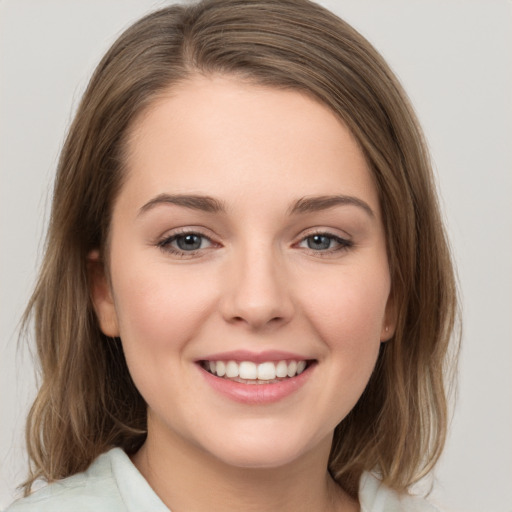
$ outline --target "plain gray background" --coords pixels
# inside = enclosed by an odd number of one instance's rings
[[[512,2],[506,0],[327,0],[322,3],[354,25],[377,47],[395,70],[412,99],[429,141],[459,276],[463,306],[464,331],[457,405],[445,453],[435,474],[432,500],[444,504],[446,510],[473,512],[512,512],[512,243]],[[168,2],[144,0],[0,0],[0,508],[8,504],[15,494],[15,487],[24,479],[23,422],[34,391],[33,367],[28,349],[17,350],[17,324],[32,287],[40,258],[55,166],[66,129],[95,64],[122,29],[144,13]]]

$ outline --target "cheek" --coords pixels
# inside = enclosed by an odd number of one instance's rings
[[[182,350],[186,343],[200,327],[201,321],[208,313],[214,300],[212,287],[203,281],[202,286],[198,286],[198,281],[188,271],[178,270],[161,264],[161,262],[153,263],[146,261],[142,265],[132,261],[125,261],[123,265],[118,265],[117,274],[112,276],[115,293],[114,297],[121,336],[128,358],[132,352],[139,357],[147,358],[152,356],[157,360],[166,352],[174,352]],[[137,272],[130,271],[136,267]]]
[[[323,387],[321,391],[326,401],[326,409],[332,412],[326,423],[333,427],[343,419],[357,403],[367,385],[375,366],[381,344],[381,329],[385,316],[386,305],[389,292],[389,281],[386,268],[384,273],[377,276],[361,273],[345,274],[341,279],[329,279],[326,293],[312,293],[306,306],[307,310],[306,316],[317,337],[322,340],[325,351]],[[330,382],[331,386],[325,386],[325,382]]]
[[[333,341],[342,340],[349,345],[375,341],[380,343],[380,335],[386,312],[386,308],[390,286],[387,271],[375,274],[368,272],[347,272],[339,276],[333,276],[325,281],[324,287],[317,281],[314,292],[310,293],[306,308],[311,312],[308,316],[312,318],[318,330],[324,334],[324,339]]]
[[[146,261],[141,265],[131,260],[117,266],[117,273],[112,275],[115,303],[123,349],[131,376],[136,386],[151,410],[164,410],[172,403],[188,403],[188,394],[191,384],[187,379],[183,379],[183,368],[191,362],[187,360],[187,349],[189,342],[200,332],[215,301],[212,291],[213,287],[204,283],[200,288],[190,274],[182,270],[178,271],[160,263],[152,264]],[[172,391],[171,396],[162,392],[164,385]]]
[[[304,302],[305,314],[313,328],[321,338],[330,353],[337,356],[339,365],[344,367],[347,373],[368,366],[370,374],[380,346],[382,328],[386,315],[386,308],[390,287],[389,273],[386,266],[380,264],[373,268],[342,270],[337,269],[329,276],[320,277],[307,295],[308,299]]]

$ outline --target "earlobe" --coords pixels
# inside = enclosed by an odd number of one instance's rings
[[[394,297],[392,292],[390,292],[386,306],[385,313],[381,330],[380,338],[381,342],[385,342],[389,340],[394,336],[396,328],[397,320],[396,305]]]
[[[90,293],[93,304],[101,331],[107,336],[112,337],[119,337],[119,330],[116,311],[113,299],[111,287],[105,271],[105,267],[98,250],[93,250],[88,254],[87,263]]]
[[[394,333],[394,331],[392,331],[389,325],[384,325],[381,331],[380,341],[382,342],[386,342],[390,339],[391,339]]]

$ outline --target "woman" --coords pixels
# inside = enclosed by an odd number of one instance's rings
[[[43,381],[28,421],[27,440],[33,468],[25,490],[39,477],[53,483],[8,510],[343,510],[434,510],[429,504],[406,496],[410,485],[430,470],[441,453],[446,427],[445,371],[447,350],[456,312],[453,274],[422,135],[405,95],[382,58],[358,33],[326,10],[303,0],[248,2],[225,0],[165,8],[142,19],[121,36],[99,65],[84,96],[60,158],[45,260],[28,312],[34,314]]]

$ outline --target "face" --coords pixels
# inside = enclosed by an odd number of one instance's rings
[[[231,77],[196,77],[169,91],[134,124],[128,145],[127,176],[113,209],[109,258],[110,282],[100,275],[94,279],[93,296],[102,331],[109,336],[120,336],[132,378],[148,405],[148,438],[155,443],[194,447],[228,464],[240,467],[278,467],[331,442],[333,430],[354,406],[366,386],[377,359],[380,343],[393,333],[389,269],[377,192],[363,155],[347,128],[325,106],[300,93],[250,85]]]

